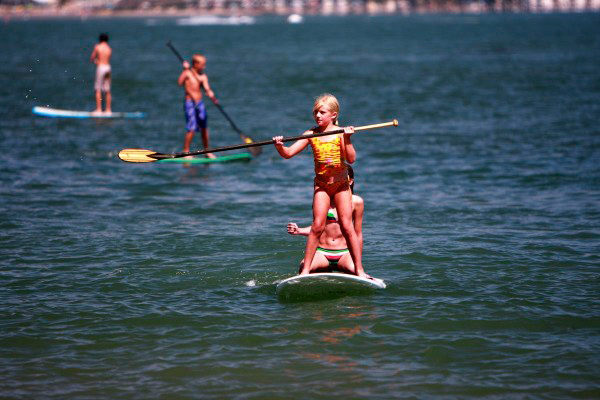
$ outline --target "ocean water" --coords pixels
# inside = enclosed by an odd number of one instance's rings
[[[261,17],[251,26],[180,26],[172,19],[11,20],[0,26],[0,283],[0,398],[476,398],[553,399],[600,398],[600,16],[596,13],[564,15],[428,15],[404,17],[308,17],[302,25],[288,25],[284,18]],[[165,45],[169,39],[187,57],[200,50],[208,56],[207,74],[222,105],[241,128],[256,140],[299,134],[311,126],[312,99],[322,92],[332,92],[340,99],[342,124],[362,125],[398,119],[401,126],[356,134],[356,192],[365,199],[365,271],[386,281],[388,288],[374,294],[304,302],[281,302],[275,294],[276,282],[295,273],[305,240],[286,234],[286,223],[311,224],[312,155],[307,151],[290,160],[282,160],[270,145],[252,162],[204,166],[123,163],[115,156],[121,148],[140,147],[162,152],[180,152],[183,141],[182,91],[176,84],[181,65]],[[105,121],[48,119],[31,115],[34,105],[91,111],[94,67],[88,59],[99,32],[109,32],[113,49],[114,111],[146,111],[147,119]],[[213,146],[227,146],[242,141],[214,106],[207,104]]]

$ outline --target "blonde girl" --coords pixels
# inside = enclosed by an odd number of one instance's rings
[[[306,245],[304,261],[300,275],[309,273],[320,237],[324,230],[329,208],[334,206],[337,210],[339,224],[354,263],[356,275],[363,277],[370,278],[363,270],[361,245],[352,223],[352,195],[349,184],[348,167],[347,163],[353,164],[356,158],[356,153],[351,141],[351,136],[354,132],[354,127],[344,127],[344,133],[299,140],[287,148],[282,142],[283,136],[272,137],[276,148],[281,157],[288,159],[303,151],[309,144],[312,148],[314,157],[315,174],[313,204],[313,221]],[[323,94],[316,98],[313,109],[313,116],[317,125],[303,134],[308,135],[338,129],[339,102],[332,94]]]

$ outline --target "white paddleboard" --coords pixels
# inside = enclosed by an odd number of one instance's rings
[[[278,297],[285,300],[293,300],[334,298],[348,295],[368,293],[378,289],[385,289],[386,285],[382,280],[376,279],[366,279],[353,275],[341,273],[314,273],[316,274],[299,275],[280,281],[277,285],[276,290]]]
[[[41,116],[57,118],[144,118],[146,114],[143,112],[121,112],[103,113],[99,113],[84,111],[79,111],[56,109],[47,107],[36,106],[31,110],[35,114]]]

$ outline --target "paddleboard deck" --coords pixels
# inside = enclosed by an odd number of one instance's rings
[[[102,118],[106,119],[115,118],[143,118],[147,115],[143,112],[123,112],[101,113],[97,113],[85,111],[78,111],[57,109],[46,107],[37,106],[32,109],[33,114],[40,116],[55,118]]]
[[[191,158],[173,158],[163,159],[156,162],[161,163],[182,163],[199,164],[220,163],[233,162],[246,161],[250,161],[252,158],[251,154],[247,153],[239,153],[219,157],[215,158],[195,157]]]
[[[285,279],[277,283],[276,292],[279,299],[292,301],[311,300],[335,298],[351,295],[366,294],[371,293],[378,289],[385,289],[386,285],[382,280],[376,279],[366,279],[354,275],[339,273],[314,273],[316,274],[300,275]]]

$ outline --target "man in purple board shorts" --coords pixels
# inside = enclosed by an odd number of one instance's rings
[[[204,149],[209,148],[209,135],[207,125],[207,118],[205,106],[202,99],[202,89],[206,94],[214,103],[219,103],[210,87],[207,75],[203,72],[206,65],[206,58],[199,54],[195,54],[192,59],[192,64],[191,68],[187,61],[183,61],[183,70],[180,75],[178,80],[178,84],[184,87],[185,93],[184,109],[186,121],[186,133],[184,141],[183,152],[189,152],[191,143],[195,132],[201,132]],[[217,158],[213,153],[207,153],[205,157],[212,158]]]

